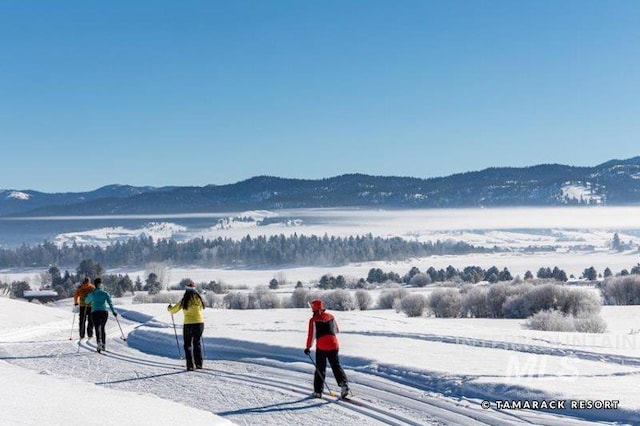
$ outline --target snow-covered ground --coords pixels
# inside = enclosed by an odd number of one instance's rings
[[[640,424],[640,404],[636,399],[640,370],[640,307],[603,307],[602,315],[609,329],[603,334],[555,333],[525,330],[519,320],[409,318],[394,311],[376,310],[335,313],[341,326],[341,354],[358,404],[339,401],[327,394],[323,400],[309,399],[314,368],[302,352],[309,311],[301,309],[246,311],[206,310],[205,349],[208,369],[194,373],[184,373],[171,320],[163,305],[132,304],[130,297],[116,300],[126,341],[113,317],[109,322],[109,353],[98,356],[92,342],[78,342],[75,327],[70,340],[72,316],[69,299],[47,307],[0,297],[0,413],[0,424],[102,424],[102,417],[82,416],[80,423],[73,401],[81,400],[90,412],[106,411],[105,417],[119,424],[140,424],[141,417],[151,424],[212,424],[216,421],[230,421],[239,424],[363,425],[374,424],[531,424],[554,425],[589,424]],[[266,285],[273,277],[286,284],[279,294],[284,297],[298,280],[309,285],[326,273],[354,278],[365,277],[371,267],[404,274],[413,266],[425,269],[470,266],[508,268],[514,276],[554,265],[577,277],[591,265],[600,273],[608,266],[614,273],[639,263],[640,208],[595,208],[570,209],[479,209],[403,211],[305,210],[286,212],[253,212],[256,219],[277,220],[264,226],[250,221],[222,220],[207,228],[205,237],[285,234],[360,235],[400,236],[421,241],[452,239],[485,246],[498,246],[507,252],[458,256],[435,256],[398,262],[372,262],[332,267],[303,267],[234,270],[160,265],[166,285],[172,285],[187,277],[199,282],[219,281],[231,285]],[[59,237],[59,241],[111,241],[145,232],[155,237],[183,237],[191,232],[168,221],[135,230],[120,229],[110,233],[103,228]],[[501,400],[521,402],[564,401],[565,410],[531,410],[497,409]],[[0,282],[27,279],[35,289],[42,282],[43,268],[24,270],[0,270]],[[571,400],[577,405],[592,400],[614,409],[570,409]],[[522,249],[530,245],[559,247],[554,253],[528,253]],[[620,252],[611,249],[610,243],[614,233],[630,248]],[[146,278],[148,269],[108,270]],[[331,391],[338,389],[329,372]],[[489,401],[490,409],[482,409],[482,401]],[[32,407],[25,416],[24,403]],[[179,341],[181,320],[177,315]]]
[[[0,297],[0,393],[1,424],[101,424],[105,421],[121,424],[212,424],[225,420],[240,424],[360,425],[377,424],[412,424],[501,425],[516,424],[564,425],[604,423],[639,424],[640,408],[637,395],[640,354],[637,319],[640,307],[605,307],[602,313],[610,329],[602,335],[524,331],[519,320],[409,318],[392,310],[335,312],[341,328],[341,358],[352,385],[354,403],[342,402],[327,394],[322,400],[309,398],[314,368],[302,352],[309,313],[306,309],[241,311],[206,309],[205,371],[185,372],[171,318],[164,305],[132,304],[130,297],[116,300],[123,335],[114,318],[109,318],[107,354],[96,354],[94,342],[78,341],[69,300],[48,307]],[[499,401],[539,402],[564,401],[565,410],[530,410],[498,409]],[[569,409],[571,403],[581,404],[590,400],[616,409]],[[181,315],[176,315],[177,335],[181,343]],[[329,371],[328,385],[332,393],[338,389]],[[489,401],[490,409],[481,408],[483,401]]]

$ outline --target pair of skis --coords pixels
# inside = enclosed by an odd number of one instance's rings
[[[327,399],[335,402],[339,402],[341,401],[359,406],[363,406],[359,401],[352,399],[353,395],[351,391],[348,396],[343,397],[339,396],[336,397],[332,392],[328,395],[322,395],[321,399]]]
[[[362,406],[362,404],[356,400],[354,400],[349,396],[345,396],[347,397],[341,397],[336,400],[338,401],[342,401],[353,404],[358,406]]]

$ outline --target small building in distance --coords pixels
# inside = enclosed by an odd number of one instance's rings
[[[45,303],[55,301],[59,299],[59,296],[57,292],[52,290],[40,290],[36,291],[32,290],[25,290],[23,296],[23,298],[28,300],[30,302],[34,300],[34,299],[40,301],[41,303]]]

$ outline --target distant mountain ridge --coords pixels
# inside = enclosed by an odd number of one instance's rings
[[[137,187],[125,185],[109,185],[90,192],[74,193],[45,193],[33,191],[0,190],[0,216],[114,215],[121,214],[164,214],[242,211],[260,209],[321,208],[340,207],[419,208],[494,207],[584,205],[630,205],[640,203],[640,155],[626,160],[611,160],[594,167],[578,167],[555,164],[546,164],[520,168],[502,167],[426,179],[407,177],[350,174],[315,180],[258,176],[232,184],[197,187]]]

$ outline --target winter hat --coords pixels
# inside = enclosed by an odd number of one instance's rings
[[[311,310],[315,312],[320,311],[325,309],[324,304],[321,299],[315,299],[311,301]]]
[[[194,282],[192,281],[191,281],[186,285],[185,289],[190,291],[194,291],[196,290],[196,286]]]
[[[97,287],[101,287],[102,283],[102,282],[101,278],[96,278],[94,281],[94,285]]]

